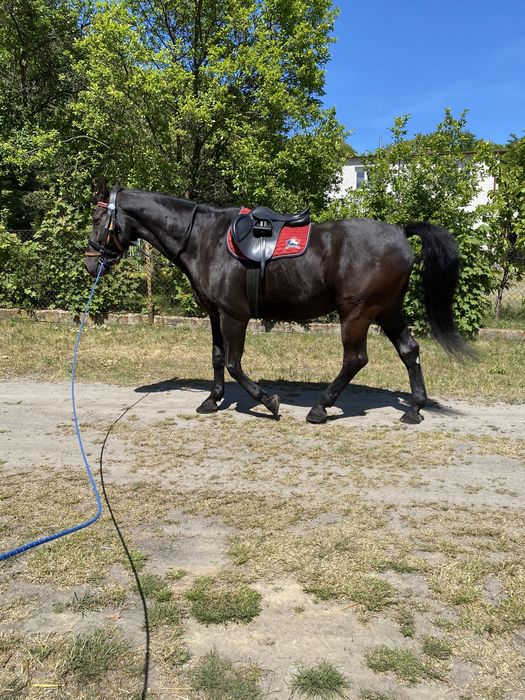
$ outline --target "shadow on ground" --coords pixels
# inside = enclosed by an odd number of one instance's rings
[[[345,417],[362,416],[368,411],[391,407],[404,414],[410,403],[410,394],[356,384],[351,384],[339,398],[335,405],[342,413],[329,416],[330,421]],[[269,394],[278,394],[282,403],[300,407],[310,407],[316,404],[322,392],[326,387],[326,383],[309,383],[289,381],[276,382],[262,381],[258,384]],[[225,398],[219,406],[219,411],[227,409],[234,404],[238,412],[271,419],[272,417],[265,412],[254,410],[257,405],[236,382],[226,382]],[[174,378],[135,388],[137,393],[178,391],[199,392],[210,392],[211,382],[194,379],[180,379]],[[458,411],[445,406],[433,400],[429,400],[424,410],[444,415],[458,415]]]

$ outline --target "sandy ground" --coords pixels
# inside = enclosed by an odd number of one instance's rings
[[[190,619],[185,626],[185,638],[193,654],[202,655],[214,645],[232,658],[252,658],[266,671],[264,683],[275,700],[284,700],[290,696],[289,671],[296,663],[313,663],[320,658],[330,659],[337,667],[348,668],[349,655],[360,653],[370,642],[387,644],[400,636],[395,624],[384,619],[365,629],[347,605],[336,603],[315,603],[296,582],[288,578],[265,588],[263,613],[247,627],[205,627]],[[69,474],[78,470],[80,488],[84,488],[83,468],[72,425],[69,383],[22,380],[0,381],[0,457],[3,474],[15,474],[29,469],[42,470],[60,468]],[[138,427],[155,423],[160,418],[192,413],[207,394],[206,384],[187,386],[174,381],[139,388],[86,384],[77,385],[77,410],[81,424],[88,426],[84,432],[87,456],[95,463],[99,455],[101,432],[88,425],[111,424],[125,408],[142,398],[133,411]],[[489,465],[480,457],[462,465],[446,483],[438,472],[425,474],[427,481],[422,498],[463,505],[515,507],[525,500],[525,471],[516,472],[514,463],[503,457]],[[524,437],[525,413],[523,406],[503,404],[482,405],[442,398],[429,404],[422,425],[410,428],[470,435]],[[171,565],[190,569],[195,574],[214,572],[226,563],[226,541],[231,529],[215,518],[192,517],[181,514],[174,531],[178,544]],[[380,425],[393,426],[402,414],[406,397],[390,391],[356,387],[346,392],[330,416],[336,425],[367,428]],[[83,631],[95,622],[98,617],[58,616],[44,606],[36,617],[9,626],[21,632]],[[394,693],[396,700],[459,698],[451,685],[447,691],[428,683],[402,688],[384,676],[372,681],[377,692]],[[303,420],[319,394],[317,389],[290,384],[271,387],[282,397],[281,413]],[[250,401],[236,385],[228,384],[224,407],[241,421],[267,420],[266,410]],[[115,437],[108,448],[109,484],[140,479],[140,475],[129,473],[129,446]],[[369,497],[398,504],[415,496],[410,490],[386,486]],[[351,668],[353,688],[371,687],[371,672],[356,665]],[[131,633],[136,624],[137,638],[141,640],[139,609],[128,611],[127,629]],[[162,551],[152,552],[149,570],[162,569]],[[454,672],[460,687],[470,671],[457,666]],[[148,551],[147,532],[141,541],[132,545]],[[300,605],[306,613],[290,617],[290,610]],[[497,477],[499,489],[488,488]],[[519,698],[525,695],[510,693],[507,698]]]

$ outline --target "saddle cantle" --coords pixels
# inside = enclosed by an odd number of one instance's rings
[[[308,208],[296,214],[282,214],[265,207],[259,206],[251,211],[247,209],[242,209],[239,215],[233,220],[228,237],[228,248],[234,256],[247,261],[247,290],[251,317],[258,317],[259,297],[263,286],[266,264],[274,255],[277,245],[279,249],[278,257],[302,254],[307,246],[310,227],[310,214]],[[302,244],[293,235],[294,228],[303,232],[306,228],[306,238]],[[284,244],[280,243],[280,234],[287,234]]]

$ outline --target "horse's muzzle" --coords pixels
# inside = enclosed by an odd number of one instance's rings
[[[91,256],[85,255],[84,260],[84,265],[89,274],[94,278],[96,278],[101,260],[101,256]],[[104,267],[102,271],[101,276],[105,275],[109,272],[112,265],[114,261],[108,261],[106,258],[104,261]]]

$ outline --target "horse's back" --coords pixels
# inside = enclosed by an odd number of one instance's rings
[[[413,254],[402,228],[368,219],[348,219],[340,221],[315,224],[312,228],[309,247],[303,255],[295,258],[278,259],[269,263],[265,281],[264,315],[271,318],[288,319],[312,318],[346,306],[379,305],[377,313],[394,298],[398,298],[405,288],[413,265]]]
[[[325,257],[340,255],[346,252],[345,261],[359,265],[369,265],[371,261],[379,261],[384,257],[399,260],[400,265],[404,263],[411,267],[413,263],[413,254],[403,229],[399,226],[364,218],[350,218],[339,221],[327,222],[314,225],[312,232],[312,244]]]

